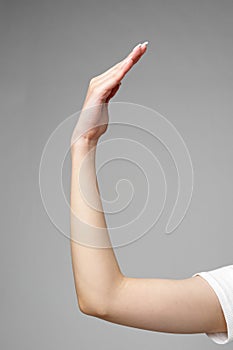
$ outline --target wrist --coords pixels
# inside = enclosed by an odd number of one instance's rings
[[[78,141],[74,142],[71,146],[71,157],[72,159],[75,158],[80,155],[84,155],[96,148],[98,141],[98,139],[92,139],[85,137],[81,137]]]

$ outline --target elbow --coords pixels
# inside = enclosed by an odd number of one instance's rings
[[[78,300],[78,305],[80,312],[86,315],[95,317],[103,319],[107,318],[108,313],[107,309],[107,305],[106,301],[102,302],[100,302],[100,300],[93,301],[81,300],[79,297]]]
[[[97,293],[91,292],[79,293],[79,296],[77,293],[78,305],[79,309],[83,314],[107,320],[112,317],[118,305],[119,307],[120,301],[119,295],[122,295],[122,291],[124,287],[124,281],[127,279],[122,275],[112,287],[107,290],[100,290],[102,291]]]

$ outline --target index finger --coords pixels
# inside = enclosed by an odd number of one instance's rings
[[[142,56],[145,52],[146,51],[148,42],[144,42],[146,43],[140,44],[140,46],[136,46],[126,58],[122,61],[121,61],[120,65],[123,65],[128,63],[129,62],[135,64]]]
[[[114,84],[114,80],[117,84],[118,83],[123,79],[126,74],[138,61],[142,56],[145,53],[146,49],[147,42],[145,43],[137,48],[137,49],[132,51],[125,60],[122,61],[122,62],[115,70],[111,71],[107,78],[110,80],[108,81]]]
[[[127,56],[123,60],[119,62],[109,69],[99,76],[99,77],[104,78],[111,73],[116,72],[118,71],[121,66],[122,68],[124,64],[126,64],[128,69],[126,72],[132,67],[132,64],[128,64],[127,60],[129,60],[131,63],[131,59],[134,65],[142,56],[145,52],[147,47],[148,41],[147,41],[142,44],[139,44],[135,46]],[[125,69],[127,68],[125,67],[124,67]]]

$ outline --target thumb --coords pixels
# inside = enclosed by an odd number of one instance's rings
[[[107,97],[106,102],[107,104],[111,98],[115,95],[119,88],[121,84],[121,82],[115,86],[112,90],[109,96]]]

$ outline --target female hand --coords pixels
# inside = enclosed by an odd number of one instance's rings
[[[109,119],[108,112],[108,104],[111,98],[115,95],[119,88],[122,80],[126,74],[142,56],[146,50],[148,42],[142,44],[138,44],[130,53],[127,57],[112,67],[102,74],[91,79],[89,85],[87,93],[81,112],[78,122],[74,130],[71,141],[71,145],[72,147],[79,142],[80,139],[97,143],[99,138],[107,129]]]

